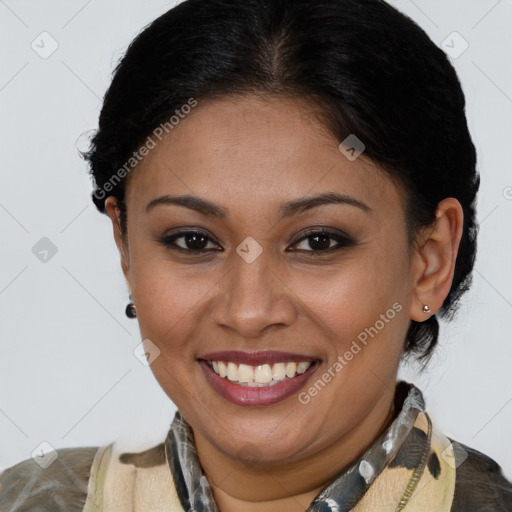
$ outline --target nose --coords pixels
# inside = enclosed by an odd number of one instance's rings
[[[230,270],[219,283],[217,300],[211,311],[215,324],[233,329],[243,338],[254,338],[259,337],[272,326],[288,326],[293,323],[297,309],[294,303],[294,294],[286,284],[286,273],[270,260],[264,252],[256,260],[249,263],[237,254],[233,254],[233,259]]]

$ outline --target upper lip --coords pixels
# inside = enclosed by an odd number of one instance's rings
[[[290,362],[308,362],[318,360],[316,357],[307,355],[288,352],[275,351],[269,350],[265,351],[251,352],[227,350],[225,351],[217,351],[199,355],[198,359],[213,361],[223,361],[256,366],[266,364]]]

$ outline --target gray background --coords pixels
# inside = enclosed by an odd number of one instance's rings
[[[0,470],[49,447],[88,446],[119,440],[128,449],[143,449],[163,440],[176,409],[157,384],[150,371],[132,352],[141,342],[136,321],[125,318],[124,311],[128,296],[108,218],[98,213],[89,197],[92,187],[85,163],[79,158],[76,147],[85,148],[82,134],[96,127],[102,96],[108,86],[113,68],[133,37],[148,23],[175,4],[162,1],[70,1],[0,0],[0,137],[1,143],[0,234]],[[512,479],[512,409],[511,346],[509,324],[512,315],[511,226],[512,212],[512,176],[509,158],[512,111],[511,32],[512,0],[395,0],[391,3],[417,21],[437,44],[450,53],[466,93],[469,124],[478,152],[482,184],[477,213],[480,222],[479,249],[472,290],[465,296],[458,318],[451,324],[442,325],[441,344],[425,375],[418,376],[415,367],[402,369],[400,375],[422,388],[432,417],[446,434],[495,458]]]

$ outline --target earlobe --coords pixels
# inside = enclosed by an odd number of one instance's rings
[[[411,304],[410,319],[420,322],[424,321],[441,308],[451,288],[459,246],[462,235],[464,217],[462,206],[455,198],[447,198],[438,204],[436,223],[427,233],[423,242],[416,250],[415,258],[417,262],[413,293],[414,297]],[[424,311],[425,304],[429,306],[429,311]]]

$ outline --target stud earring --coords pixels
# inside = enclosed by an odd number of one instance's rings
[[[134,317],[135,319],[137,315],[136,312],[136,308],[133,302],[132,301],[132,297],[130,293],[129,298],[130,298],[130,302],[126,307],[125,312],[127,317],[133,319]]]
[[[422,309],[423,313],[428,314],[431,312],[431,311],[428,305],[424,305]]]

